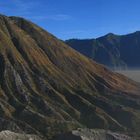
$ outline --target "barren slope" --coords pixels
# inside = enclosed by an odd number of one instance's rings
[[[50,137],[58,133],[70,130],[79,127],[99,128],[115,130],[116,131],[130,131],[139,134],[140,124],[140,86],[137,82],[132,81],[121,75],[113,73],[104,67],[85,57],[69,47],[52,35],[31,22],[21,18],[13,17],[0,16],[0,118],[0,130],[8,129],[17,132],[22,132],[22,131],[33,134],[39,134],[46,137]]]

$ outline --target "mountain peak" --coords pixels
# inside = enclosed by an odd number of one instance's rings
[[[25,20],[27,22],[13,22],[13,18],[9,18],[7,17],[5,22],[0,27],[0,96],[0,118],[1,130],[8,130],[40,135],[49,138],[59,133],[67,132],[80,127],[96,128],[107,129],[125,132],[126,131],[139,133],[140,120],[139,116],[140,100],[140,85],[124,76],[112,72],[103,66],[77,52],[55,37],[46,31],[34,24]]]
[[[104,36],[100,38],[103,38],[105,37],[110,38],[114,38],[120,36],[113,33],[109,33]]]
[[[140,35],[140,31],[136,31],[136,32],[133,33],[137,35],[139,36]]]
[[[104,36],[117,36],[113,33],[109,33]]]

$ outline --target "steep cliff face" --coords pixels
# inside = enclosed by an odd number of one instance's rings
[[[128,132],[129,131],[138,135],[140,127],[140,85],[137,83],[121,75],[109,71],[108,69],[78,53],[49,33],[36,25],[22,18],[12,17],[0,16],[0,125],[0,130],[10,130],[14,132],[17,132],[41,135],[50,138],[56,134],[71,130],[80,127],[98,128],[116,130],[124,132]]]

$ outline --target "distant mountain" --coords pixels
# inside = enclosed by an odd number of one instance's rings
[[[140,66],[140,32],[136,32],[131,34],[125,35],[117,35],[110,33],[102,37],[95,39],[84,39],[86,40],[71,39],[66,41],[67,44],[81,53],[96,61],[100,63],[108,66],[112,68],[139,68]]]
[[[31,138],[39,136],[48,140],[57,134],[68,132],[76,129],[80,127],[107,129],[139,136],[140,132],[140,84],[131,80],[124,76],[110,71],[106,68],[76,51],[68,46],[46,31],[29,21],[18,17],[9,17],[0,15],[0,20],[0,131],[4,132],[5,137],[5,129],[8,136],[18,137],[24,139],[23,134],[32,134],[25,137],[31,136]]]

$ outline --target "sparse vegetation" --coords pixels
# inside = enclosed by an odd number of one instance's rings
[[[139,128],[140,116],[139,112],[140,104],[140,85],[137,83],[128,79],[124,76],[111,72],[106,68],[75,51],[52,35],[31,22],[21,18],[13,17],[0,16],[0,118],[0,130],[7,129],[17,132],[22,132],[42,135],[47,138],[50,138],[57,134],[66,132],[81,127],[109,129],[126,133],[131,131],[134,135],[140,135]]]

